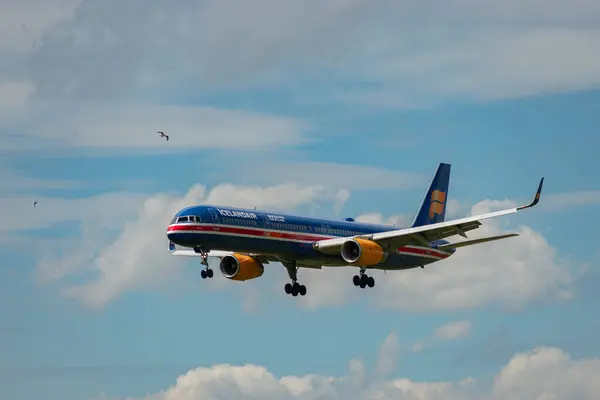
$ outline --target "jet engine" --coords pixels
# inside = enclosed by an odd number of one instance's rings
[[[220,268],[222,275],[229,279],[237,281],[243,281],[260,277],[264,272],[264,266],[260,262],[249,256],[240,254],[234,254],[232,255],[228,255],[222,258],[220,262]]]
[[[341,256],[346,262],[352,265],[363,267],[375,265],[383,261],[387,258],[387,254],[380,245],[373,241],[357,238],[350,239],[343,243],[341,250]]]

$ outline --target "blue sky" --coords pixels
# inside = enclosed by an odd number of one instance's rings
[[[600,372],[600,324],[593,318],[598,300],[600,250],[595,226],[600,210],[600,183],[597,173],[600,60],[591,49],[600,46],[600,6],[590,1],[569,7],[554,1],[539,10],[535,1],[507,1],[502,7],[466,2],[423,2],[310,1],[299,3],[258,0],[252,6],[235,1],[184,1],[176,10],[165,2],[67,1],[2,2],[0,8],[10,23],[0,25],[0,178],[0,261],[0,398],[37,399],[191,399],[234,398],[312,399],[325,398],[363,399],[378,392],[384,398],[428,399],[531,398],[546,392],[562,398],[591,398],[599,389],[593,378]],[[351,283],[353,270],[300,271],[309,295],[296,298],[284,295],[287,273],[279,264],[269,265],[262,278],[244,283],[201,279],[199,261],[169,256],[164,231],[173,214],[183,206],[205,202],[274,209],[332,218],[351,217],[400,225],[411,222],[439,161],[452,163],[449,218],[530,201],[540,177],[546,176],[543,198],[535,209],[485,223],[474,236],[518,231],[519,238],[459,250],[455,256],[425,269],[376,275],[375,289],[358,291]],[[168,144],[156,136],[159,129],[172,136]],[[330,383],[329,376],[350,378]]]

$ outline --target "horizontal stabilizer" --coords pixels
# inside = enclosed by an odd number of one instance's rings
[[[456,243],[452,243],[439,246],[438,245],[438,249],[443,250],[447,250],[482,243],[503,239],[511,237],[518,236],[518,234],[513,233],[509,234],[502,235],[483,238],[470,240]]]

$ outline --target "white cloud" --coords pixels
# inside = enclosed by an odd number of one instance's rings
[[[2,182],[2,187],[0,187],[0,195],[13,194],[20,191],[29,190],[56,189],[65,189],[85,186],[89,185],[89,182],[66,180],[37,179],[28,177],[20,171],[11,169],[4,169],[0,167],[0,182]]]
[[[0,6],[0,52],[21,52],[30,49],[35,43],[35,39],[39,37],[47,29],[51,27],[60,21],[72,16],[74,10],[81,0],[3,0]]]
[[[354,219],[358,222],[370,223],[377,224],[383,224],[395,226],[400,228],[409,226],[412,224],[414,217],[409,216],[405,214],[400,214],[392,215],[386,218],[382,213],[374,212],[359,215]]]
[[[22,108],[19,112],[0,120],[0,129],[18,133],[5,139],[5,149],[36,146],[40,148],[57,146],[108,148],[154,148],[163,151],[187,151],[198,148],[255,149],[292,144],[304,143],[303,135],[308,125],[296,119],[266,115],[238,110],[228,110],[197,106],[172,106],[94,103],[79,105],[71,103],[58,103],[43,106],[34,103]],[[157,135],[157,131],[163,131],[171,137],[168,143]]]
[[[325,96],[340,96],[397,104],[411,104],[457,96],[487,99],[588,88],[600,84],[600,57],[595,49],[600,47],[600,30],[596,27],[600,16],[600,5],[591,0],[568,3],[507,0],[500,7],[492,1],[477,2],[469,0],[393,1],[370,2],[365,0],[284,2],[272,0],[260,0],[249,5],[233,0],[200,2],[188,0],[175,9],[163,2],[130,2],[126,7],[114,0],[99,2],[84,0],[72,19],[65,20],[48,31],[31,59],[29,75],[42,98],[119,98],[141,89],[199,90],[244,87],[246,83],[280,84],[292,78],[308,78],[320,83],[329,81]],[[373,91],[350,91],[338,88],[338,82],[377,82],[378,89]],[[337,81],[328,80],[330,70],[336,71]],[[119,18],[114,18],[114,9],[119,9]]]
[[[395,371],[397,363],[397,358],[399,349],[399,345],[398,340],[394,332],[391,332],[386,338],[380,348],[378,362],[377,367],[377,371],[380,376],[385,376]]]
[[[0,118],[4,117],[8,114],[17,110],[24,105],[27,99],[34,94],[35,88],[30,82],[24,82],[2,81],[0,76]]]
[[[74,18],[53,28],[44,38],[44,42],[34,54],[31,65],[31,77],[43,96],[101,98],[120,96],[140,87],[153,88],[164,86],[191,89],[189,84],[206,87],[237,87],[247,81],[272,80],[263,74],[290,66],[306,57],[310,60],[303,66],[312,66],[316,60],[335,57],[336,49],[362,18],[370,3],[363,0],[353,0],[342,3],[331,1],[322,2],[313,0],[301,3],[260,0],[250,5],[235,0],[202,2],[187,0],[175,9],[164,2],[133,1],[124,9],[121,3],[114,1],[93,2],[85,0],[77,10]],[[114,18],[114,9],[120,9],[119,18]],[[321,41],[313,40],[324,35]]]
[[[550,210],[559,210],[575,206],[597,205],[600,204],[600,190],[591,190],[587,191],[579,191],[563,193],[552,194],[546,195],[544,201],[540,203],[540,207]]]
[[[252,179],[258,179],[260,184],[272,184],[284,180],[304,184],[312,184],[317,183],[329,186],[342,187],[349,190],[398,189],[412,188],[426,180],[425,176],[421,174],[397,171],[362,165],[319,162],[276,162],[269,164],[269,168],[251,164],[242,172],[243,176],[252,177]]]
[[[441,381],[418,382],[405,378],[385,380],[376,375],[366,376],[362,362],[354,360],[350,363],[348,376],[334,377],[311,374],[303,376],[287,376],[279,378],[263,367],[250,364],[239,366],[224,364],[193,369],[178,378],[174,385],[163,391],[145,396],[144,400],[206,400],[227,398],[262,399],[284,399],[315,400],[319,399],[370,400],[438,400],[473,400],[477,399],[502,400],[510,398],[536,399],[596,399],[600,384],[596,378],[600,372],[600,359],[594,358],[575,360],[559,348],[539,347],[527,352],[515,354],[505,367],[497,373],[491,386],[468,377],[457,382]],[[397,348],[389,348],[390,353],[382,353],[380,357],[396,357]]]
[[[65,202],[61,208],[59,204],[43,204],[46,213],[55,213],[67,220],[72,215],[82,218],[82,236],[74,243],[68,243],[68,247],[41,261],[38,267],[38,276],[45,281],[57,279],[74,274],[86,274],[92,278],[81,286],[69,287],[64,290],[65,295],[79,299],[91,307],[102,307],[125,291],[164,283],[178,274],[178,267],[183,265],[184,259],[176,259],[168,253],[165,232],[166,227],[176,212],[188,205],[204,203],[285,210],[293,209],[303,205],[318,204],[330,204],[335,208],[347,197],[344,191],[328,189],[322,186],[301,186],[294,184],[282,184],[264,188],[253,186],[237,186],[229,184],[221,184],[208,191],[201,185],[194,186],[183,196],[167,194],[157,194],[135,204],[135,211],[128,209],[127,217],[120,215],[118,221],[113,217],[110,224],[96,225],[96,221],[81,217],[73,203]],[[122,204],[118,196],[102,199],[102,208],[108,214],[113,208]],[[218,276],[210,282],[216,287],[226,285],[226,280]],[[257,300],[254,293],[246,293],[250,309]],[[86,204],[86,210],[94,210],[95,200]],[[114,226],[121,227],[115,241],[113,234]],[[34,220],[36,215],[28,210]]]
[[[13,248],[22,248],[42,258],[39,264],[36,277],[39,282],[46,282],[75,273],[82,274],[89,273],[90,269],[88,264],[89,258],[94,256],[98,250],[98,245],[107,241],[119,233],[114,227],[121,228],[135,213],[143,203],[147,195],[137,193],[115,192],[87,198],[70,199],[34,196],[22,196],[0,197],[0,231],[2,242]],[[59,237],[36,237],[36,245],[32,248],[29,236],[26,240],[22,236],[30,231],[53,228]],[[34,201],[39,203],[34,207]]]
[[[508,23],[503,26],[466,27],[462,29],[452,26],[435,27],[421,38],[422,46],[417,50],[404,52],[396,50],[396,44],[388,44],[378,49],[370,56],[381,61],[375,65],[366,65],[363,73],[371,79],[382,82],[381,87],[374,91],[350,93],[350,100],[360,102],[360,96],[366,95],[364,101],[389,105],[417,104],[450,99],[455,97],[482,100],[491,100],[599,87],[600,83],[600,57],[592,50],[600,45],[600,31],[596,28],[566,27],[562,26],[546,27],[527,26],[516,29]]]
[[[123,219],[131,215],[142,203],[147,196],[143,194],[114,192],[104,194],[89,198],[70,199],[47,197],[23,196],[0,197],[0,219],[2,223],[0,230],[10,232],[52,228],[56,223],[72,222],[85,224],[89,222],[106,228],[123,223]],[[34,208],[34,201],[39,202]]]
[[[467,320],[463,320],[449,323],[444,325],[437,328],[435,334],[436,339],[445,340],[451,340],[460,338],[464,338],[470,334],[471,327],[471,323]]]
[[[448,323],[438,327],[431,337],[415,342],[412,347],[412,352],[419,352],[431,345],[435,342],[455,340],[469,336],[471,329],[471,322],[467,320],[461,320]]]
[[[413,344],[412,349],[413,352],[419,352],[423,350],[426,346],[426,342],[424,341],[418,341]]]
[[[541,398],[548,399],[573,398],[590,399],[595,398],[600,390],[600,382],[593,377],[598,376],[600,368],[600,359],[572,360],[568,354],[557,348],[539,347],[528,353],[521,353],[512,358],[508,364],[496,377],[494,383],[494,392],[498,393],[498,398],[513,398],[517,397],[528,398]],[[536,386],[543,380],[543,387]]]
[[[134,0],[129,2],[78,0],[11,0],[2,4],[0,36],[7,41],[0,44],[0,131],[12,133],[8,139],[3,138],[3,149],[11,151],[26,148],[48,149],[50,145],[93,146],[105,149],[143,147],[166,149],[228,147],[254,148],[299,143],[307,139],[299,134],[307,127],[295,120],[189,107],[165,106],[213,91],[230,94],[252,86],[285,88],[290,97],[307,95],[314,101],[338,100],[399,106],[421,105],[453,98],[490,99],[597,87],[600,81],[600,31],[595,23],[600,19],[600,8],[596,1],[551,2],[507,0],[499,8],[495,3],[460,0],[442,1],[382,1],[374,4],[368,0],[283,2],[274,0],[259,0],[250,5],[234,0],[184,1],[175,9],[165,2]],[[151,135],[161,129],[172,133],[174,140],[167,145]],[[139,99],[151,99],[153,106]],[[382,178],[372,179],[378,185]]]

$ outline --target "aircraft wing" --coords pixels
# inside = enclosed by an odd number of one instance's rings
[[[529,204],[522,206],[465,218],[421,226],[377,233],[357,236],[322,240],[315,243],[314,248],[325,253],[332,253],[337,252],[343,243],[352,238],[359,238],[373,241],[378,243],[384,248],[397,248],[409,245],[422,245],[429,246],[431,242],[437,240],[452,236],[457,235],[467,238],[466,232],[476,229],[482,225],[480,221],[487,219],[515,213],[521,210],[534,207],[539,201],[544,180],[543,177],[540,182],[534,198]]]

